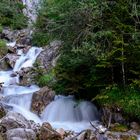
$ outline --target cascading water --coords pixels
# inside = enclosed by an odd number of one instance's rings
[[[55,128],[63,128],[67,130],[81,131],[82,130],[91,127],[90,122],[98,119],[98,113],[96,108],[92,103],[85,101],[77,102],[72,95],[67,97],[63,96],[56,96],[54,101],[49,104],[44,110],[42,113],[40,118],[36,115],[30,111],[31,102],[32,100],[32,96],[33,92],[37,91],[40,89],[36,85],[32,85],[28,87],[24,86],[19,86],[18,84],[19,80],[19,76],[14,77],[10,77],[13,72],[17,72],[24,68],[28,67],[32,67],[37,57],[42,50],[42,49],[35,47],[33,47],[25,54],[21,52],[22,54],[16,62],[14,67],[13,70],[9,71],[1,71],[0,74],[0,82],[4,82],[2,91],[1,92],[4,96],[2,102],[12,107],[14,112],[15,111],[20,113],[29,120],[33,120],[37,123],[41,123],[46,121],[51,123],[51,125]]]

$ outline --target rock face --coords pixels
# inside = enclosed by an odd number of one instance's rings
[[[43,123],[40,129],[39,140],[63,140],[61,137],[61,135],[59,133],[52,129],[51,125],[47,123]]]
[[[36,136],[35,132],[31,129],[17,128],[9,130],[8,130],[5,135],[6,140],[36,140]]]
[[[109,124],[109,120],[111,124],[112,123],[118,123],[125,124],[126,123],[126,119],[124,118],[122,114],[121,109],[114,108],[116,109],[112,108],[104,107],[102,109],[102,122],[107,125]]]
[[[11,30],[10,28],[4,28],[2,32],[2,33],[1,37],[8,40],[9,41],[16,41],[17,43],[24,44],[29,44],[27,45],[31,44],[31,33],[32,33],[30,29],[15,30]]]
[[[6,112],[2,104],[0,104],[0,119],[6,115]]]
[[[41,52],[37,59],[37,61],[42,67],[46,69],[50,69],[50,68],[55,66],[57,60],[60,54],[59,53],[60,48],[62,44],[62,43],[61,41],[57,41],[57,40],[52,42],[47,46],[46,47],[44,50],[44,51]]]
[[[10,67],[11,66],[13,69],[16,62],[16,60],[20,57],[16,54],[9,54],[6,56],[6,60]]]
[[[31,108],[32,111],[39,115],[45,108],[54,98],[55,94],[55,92],[50,89],[46,86],[46,87],[41,88],[41,89],[33,94]]]
[[[7,130],[13,129],[16,128],[31,128],[29,121],[24,118],[21,114],[13,112],[9,112],[6,114],[7,115],[3,117],[0,122],[0,126],[1,126]]]

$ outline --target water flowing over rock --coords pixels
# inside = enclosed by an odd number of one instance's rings
[[[47,46],[45,48],[40,54],[37,58],[37,61],[43,68],[48,70],[49,69],[55,66],[58,58],[59,58],[59,51],[62,45],[62,42],[61,41],[57,41],[57,40],[52,42]]]
[[[41,113],[50,102],[53,101],[55,94],[56,93],[47,87],[43,87],[43,88],[33,94],[31,108],[32,111],[39,115],[40,113],[41,115]]]

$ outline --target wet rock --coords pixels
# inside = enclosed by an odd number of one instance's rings
[[[24,118],[21,114],[14,112],[9,112],[6,114],[7,115],[3,117],[0,122],[0,126],[1,126],[7,130],[13,129],[16,128],[30,128],[31,127],[29,121]]]
[[[94,131],[90,130],[84,130],[86,131],[83,131],[79,134],[77,134],[79,135],[71,139],[74,140],[98,140]]]
[[[17,72],[19,75],[19,85],[24,86],[28,86],[32,84],[32,75],[33,77],[31,69],[32,71],[32,68],[28,67],[26,68],[22,68],[19,72]]]
[[[64,138],[66,134],[65,130],[62,128],[60,128],[56,130],[61,136],[61,138]]]
[[[60,54],[59,53],[60,47],[62,46],[62,42],[60,41],[56,41],[58,40],[51,42],[50,45],[46,46],[46,49],[45,47],[44,51],[41,52],[36,61],[37,62],[42,66],[43,66],[43,68],[47,69],[47,70],[55,66],[57,61],[57,58],[58,60]]]
[[[33,94],[31,108],[32,111],[39,115],[45,108],[54,98],[55,94],[55,92],[51,90],[51,89],[46,86],[46,87],[41,88],[41,89]]]
[[[51,125],[47,123],[43,123],[40,129],[39,140],[62,140],[61,135],[56,131],[52,129]]]
[[[13,68],[14,68],[16,61],[19,57],[17,54],[9,54],[6,56],[6,60],[9,65]]]
[[[132,122],[131,121],[130,126],[133,130],[135,133],[140,134],[140,125],[136,122]]]
[[[6,140],[36,140],[36,135],[34,131],[30,129],[19,128],[15,128],[15,129],[8,130],[5,135]]]

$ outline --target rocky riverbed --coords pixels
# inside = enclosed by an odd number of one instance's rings
[[[74,97],[55,97],[55,92],[51,89],[46,86],[40,89],[40,88],[34,85],[32,78],[34,74],[33,72],[32,74],[33,64],[35,61],[41,64],[42,68],[47,70],[54,66],[59,56],[59,49],[62,45],[61,41],[55,41],[51,43],[44,49],[36,48],[32,49],[31,42],[31,38],[32,30],[28,29],[12,31],[6,27],[1,34],[1,38],[7,40],[7,53],[1,57],[0,66],[0,84],[1,82],[0,93],[0,139],[9,140],[135,140],[140,133],[140,128],[139,124],[135,122],[129,123],[125,121],[120,112],[112,115],[113,117],[109,127],[110,128],[104,127],[103,123],[108,124],[109,117],[112,112],[106,108],[103,109],[103,122],[99,122],[100,119],[98,111],[94,105],[90,102],[84,101],[77,106]],[[66,130],[66,125],[65,120],[72,119],[74,120],[67,127],[72,126],[67,129]],[[77,117],[75,120],[75,115],[74,113],[75,108],[77,113],[84,113],[76,116],[81,116],[84,118]],[[59,120],[60,122],[54,123],[51,121]],[[43,115],[43,111],[49,112],[46,117],[46,112]],[[71,128],[76,128],[80,131],[75,131]],[[63,108],[64,111],[60,110],[56,107]],[[122,120],[125,125],[121,126]],[[23,61],[23,63],[19,63],[18,60]],[[83,122],[83,118],[87,121]],[[52,111],[53,113],[53,120],[52,117]],[[83,111],[79,111],[80,108]],[[89,107],[89,110],[86,108]]]

